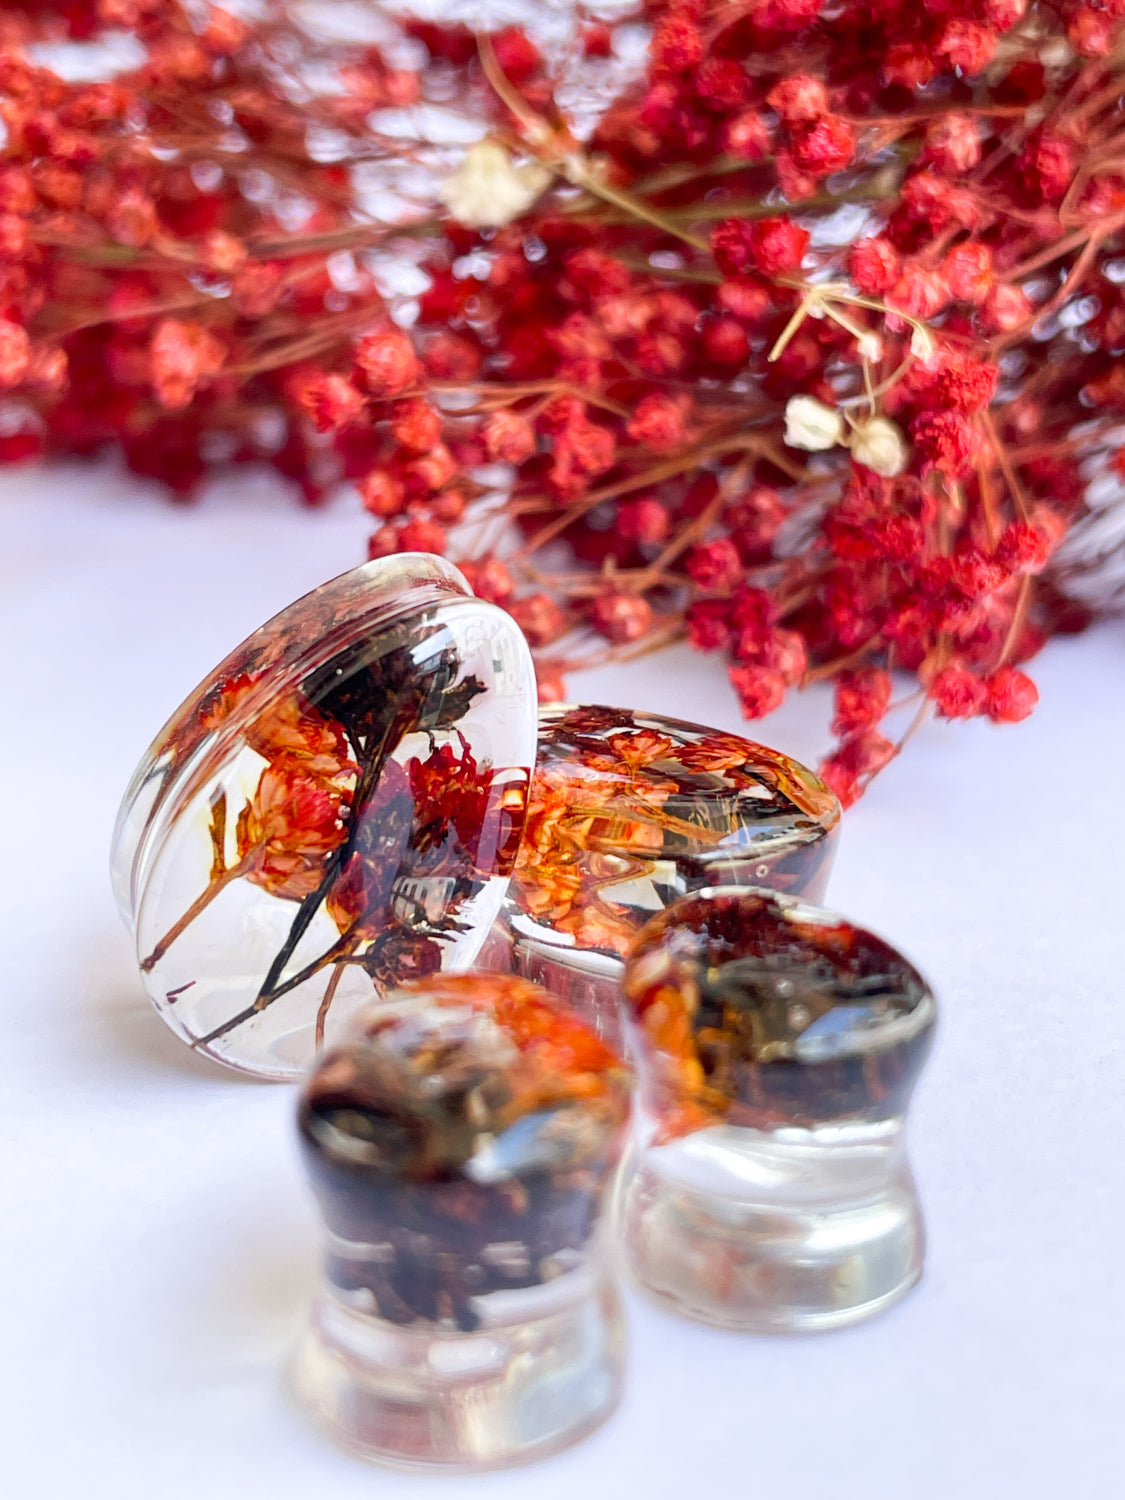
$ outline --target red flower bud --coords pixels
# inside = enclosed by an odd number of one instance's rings
[[[413,517],[402,525],[398,535],[399,550],[428,553],[443,553],[446,546],[446,532],[440,524],[423,517]]]
[[[653,624],[653,613],[650,605],[641,596],[619,593],[607,593],[596,597],[590,611],[591,623],[598,632],[614,643],[621,644],[634,641],[647,633]]]
[[[567,620],[563,611],[552,597],[544,592],[537,592],[512,602],[507,608],[532,646],[539,647],[546,645],[563,633],[567,625]]]
[[[670,396],[657,393],[651,393],[641,398],[634,415],[626,424],[626,432],[636,443],[647,446],[656,454],[671,452],[684,441],[684,416],[681,402]]]
[[[851,248],[849,256],[849,268],[852,279],[860,291],[870,295],[881,295],[898,280],[900,269],[898,253],[888,240],[880,238],[857,241]]]
[[[988,716],[996,723],[1017,722],[1027,717],[1037,704],[1039,695],[1034,683],[1022,672],[1009,666],[998,671],[986,684]]]
[[[756,665],[732,665],[728,670],[729,678],[739,699],[744,719],[753,720],[765,717],[784,701],[786,690],[785,680],[778,671]]]
[[[719,590],[731,588],[742,576],[742,562],[736,546],[728,537],[721,537],[707,544],[693,548],[686,558],[686,570],[695,583],[702,588]]]
[[[402,446],[415,452],[427,452],[437,446],[441,438],[443,424],[441,416],[425,400],[415,399],[397,404],[392,411],[391,430],[394,437]]]
[[[843,736],[872,727],[882,719],[889,705],[892,688],[891,674],[881,669],[867,668],[842,672],[837,675],[834,686],[835,712],[831,726],[833,733]]]
[[[987,695],[984,683],[975,675],[963,667],[948,666],[936,674],[929,685],[929,694],[941,716],[949,718],[970,718],[984,711]]]
[[[483,432],[488,455],[494,461],[518,465],[524,462],[536,451],[536,439],[533,424],[520,413],[510,410],[504,410],[492,414],[485,422]]]
[[[362,372],[368,389],[376,396],[386,398],[399,395],[415,384],[419,375],[419,365],[410,338],[402,331],[390,330],[367,335],[358,342],[355,353],[356,362]]]

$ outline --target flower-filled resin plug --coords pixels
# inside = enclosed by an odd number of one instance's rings
[[[366,564],[310,593],[271,620],[232,653],[178,710],[144,757],[124,797],[115,834],[113,873],[119,906],[135,937],[143,981],[162,1018],[193,1047],[242,1071],[275,1078],[296,1077],[356,1008],[407,978],[470,965],[495,919],[519,847],[536,736],[535,674],[525,640],[509,614],[474,597],[456,568],[429,554],[404,554]]]
[[[549,707],[540,711],[539,744],[525,833],[501,915],[480,958],[484,965],[530,977],[574,1004],[612,1043],[618,1040],[622,957],[645,921],[684,894],[707,886],[763,886],[818,901],[823,895],[835,850],[841,810],[836,797],[815,774],[790,757],[741,737],[668,718],[599,706]]]
[[[624,979],[625,1010],[639,1076],[635,1152],[623,1178],[617,1211],[626,1260],[641,1285],[670,1308],[704,1322],[754,1331],[808,1331],[842,1326],[876,1313],[907,1291],[921,1275],[925,1245],[922,1218],[905,1151],[903,1126],[910,1094],[931,1045],[937,1010],[932,992],[914,967],[883,940],[833,913],[775,893],[727,889],[689,895],[647,925],[632,949]]]
[[[493,1468],[542,1456],[578,1440],[610,1414],[621,1393],[623,1338],[618,1295],[610,1274],[599,1216],[620,1152],[629,1110],[629,1075],[620,1060],[579,1018],[539,987],[517,977],[476,974],[419,980],[354,1019],[346,1039],[323,1055],[303,1089],[298,1116],[305,1158],[326,1228],[324,1279],[292,1371],[300,1401],[344,1444],[365,1456],[410,1467]]]

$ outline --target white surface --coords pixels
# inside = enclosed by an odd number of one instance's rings
[[[1125,1068],[1122,1049],[1125,625],[1054,643],[1035,666],[1043,704],[1023,727],[930,727],[848,817],[830,900],[900,944],[931,975],[944,1009],[939,1045],[916,1102],[911,1141],[932,1238],[923,1285],[892,1313],[850,1332],[786,1341],[728,1335],[675,1320],[631,1297],[631,1380],[624,1409],[590,1442],[534,1469],[475,1479],[411,1479],[369,1468],[337,1451],[290,1409],[278,1375],[316,1264],[315,1224],[295,1155],[291,1088],[250,1083],[190,1054],[148,1006],[109,895],[105,858],[117,799],[142,748],[180,698],[243,635],[291,597],[360,560],[364,524],[353,510],[310,515],[283,501],[267,477],[184,510],[104,468],[0,478],[4,691],[0,905],[3,927],[2,1373],[0,1377],[0,1492],[9,1500],[346,1500],[367,1496],[609,1500],[706,1494],[786,1500],[998,1500],[1119,1493],[1125,1288]],[[679,651],[575,681],[576,695],[739,728],[719,663]],[[757,733],[810,760],[824,747],[827,698],[795,700]]]

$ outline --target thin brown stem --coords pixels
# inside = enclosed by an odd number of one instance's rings
[[[217,879],[212,879],[204,890],[165,934],[140,965],[142,972],[150,972],[174,943],[224,889],[235,880],[247,874],[254,864],[262,846],[257,844],[237,863],[224,871]]]
[[[1007,664],[1016,645],[1024,620],[1030,598],[1032,579],[1030,575],[1024,575],[1021,580],[1012,618],[997,662],[997,670]]]
[[[1030,517],[1030,506],[1010,459],[1008,452],[998,433],[991,411],[984,410],[981,414],[981,421],[995,452],[1014,504],[1021,519],[1027,521]]]
[[[348,959],[344,957],[337,961],[333,968],[325,993],[317,1012],[315,1027],[315,1046],[318,1051],[323,1047],[325,1027],[328,1014],[338,986],[346,970]]]

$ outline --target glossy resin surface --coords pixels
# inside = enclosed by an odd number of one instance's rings
[[[618,1058],[567,1009],[524,979],[467,974],[420,981],[357,1018],[346,1040],[323,1055],[302,1093],[299,1118],[306,1163],[325,1223],[326,1249],[322,1290],[296,1360],[293,1377],[304,1402],[343,1442],[368,1456],[413,1466],[494,1467],[533,1457],[571,1442],[603,1418],[617,1401],[621,1371],[620,1315],[599,1232],[601,1207],[619,1155],[629,1105],[629,1076]]]
[[[741,737],[654,715],[599,706],[541,708],[538,754],[524,838],[502,914],[482,959],[490,966],[522,973],[565,997],[615,1040],[622,955],[645,922],[683,894],[710,885],[757,885],[819,900],[828,880],[840,819],[838,800],[815,774],[788,756]]]
[[[510,616],[473,596],[457,570],[436,557],[407,554],[367,564],[300,599],[247,639],[177,711],[138,767],[119,812],[113,860],[114,884],[125,919],[134,930],[143,980],[162,1017],[193,1046],[238,1069],[276,1078],[296,1076],[355,1008],[406,978],[471,963],[497,913],[517,853],[535,744],[534,674],[526,644]]]
[[[922,1222],[901,1132],[910,1094],[931,1045],[936,1015],[935,998],[917,970],[886,942],[834,913],[769,892],[727,889],[690,895],[651,922],[638,938],[626,969],[623,994],[640,1082],[634,1158],[621,1192],[620,1213],[627,1260],[646,1289],[689,1316],[731,1327],[792,1330],[829,1328],[867,1316],[908,1290],[921,1272],[924,1249]]]

